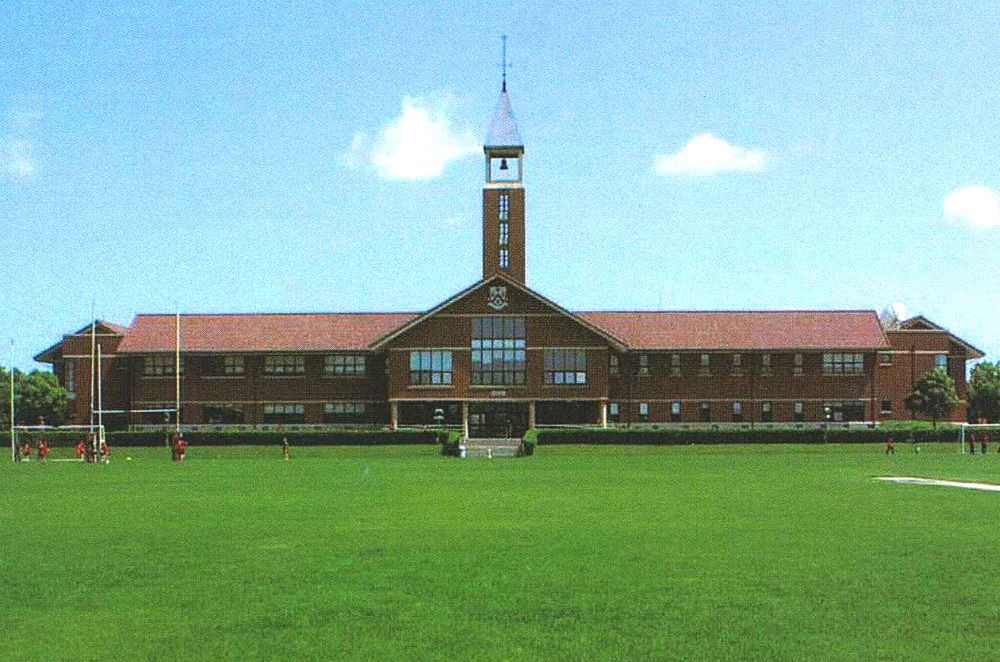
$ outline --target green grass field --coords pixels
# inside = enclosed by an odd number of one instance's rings
[[[188,463],[171,464],[165,450],[118,449],[109,467],[69,463],[0,465],[0,611],[4,618],[0,659],[250,659],[354,658],[843,659],[997,659],[1000,634],[1000,494],[948,488],[878,483],[875,475],[909,475],[1000,482],[1000,456],[959,456],[955,446],[932,446],[916,457],[904,446],[892,458],[869,446],[540,447],[534,457],[514,460],[441,459],[435,447],[295,448],[292,462],[283,462],[277,448],[192,448]]]

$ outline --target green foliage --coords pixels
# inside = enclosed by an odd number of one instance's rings
[[[911,393],[907,395],[905,402],[907,409],[913,413],[931,418],[935,426],[938,420],[947,418],[959,403],[954,381],[944,369],[938,368],[926,373],[921,377]]]
[[[968,388],[968,399],[970,407],[970,420],[976,422],[981,418],[985,418],[987,423],[1000,423],[1000,363],[981,362],[973,368]]]
[[[55,375],[51,373],[37,370],[27,373],[15,370],[15,424],[20,425],[36,425],[42,417],[47,425],[60,425],[66,422],[72,403],[72,395],[60,385]],[[0,368],[0,425],[9,426],[9,396],[10,392],[9,371]]]
[[[534,454],[535,448],[538,442],[538,429],[530,429],[525,434],[523,441],[523,451],[525,456],[530,456]]]
[[[590,427],[570,428],[543,428],[537,431],[537,443],[541,445],[562,444],[639,445],[734,444],[762,444],[883,443],[891,436],[900,442],[912,438],[920,443],[939,442],[958,442],[960,428],[950,425],[933,428],[928,422],[920,425],[879,426],[875,428],[831,425],[825,429],[818,427],[769,427],[758,425],[751,430],[749,426],[741,427],[671,427],[609,428]]]
[[[458,457],[460,453],[459,447],[463,438],[462,432],[451,430],[452,431],[444,430],[437,432],[437,438],[442,448],[442,456]]]
[[[545,447],[529,461],[444,461],[431,446],[300,447],[286,463],[278,447],[194,447],[186,464],[172,464],[164,448],[118,450],[108,466],[66,462],[0,463],[0,527],[6,534],[0,573],[0,611],[9,617],[0,646],[1,660],[404,659],[995,660],[1000,586],[992,550],[1000,549],[994,494],[940,487],[884,484],[870,478],[886,474],[997,481],[1000,456],[960,455],[953,446],[926,445],[918,456],[905,447],[889,458],[873,445]]]

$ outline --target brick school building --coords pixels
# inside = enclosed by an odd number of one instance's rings
[[[138,315],[128,327],[99,320],[67,335],[34,358],[52,365],[62,384],[75,394],[72,423],[87,423],[91,398],[92,345],[100,347],[103,409],[122,411],[178,407],[182,425],[273,426],[315,425],[404,426],[433,424],[436,410],[474,437],[507,436],[543,424],[730,423],[869,421],[910,418],[903,399],[924,372],[941,367],[955,380],[962,402],[953,419],[965,420],[966,361],[983,357],[983,352],[923,316],[884,324],[874,310],[748,311],[569,311],[529,287],[526,281],[524,150],[505,84],[484,147],[486,177],[482,193],[482,279],[427,311],[379,313]],[[162,414],[108,414],[110,425],[163,424]]]

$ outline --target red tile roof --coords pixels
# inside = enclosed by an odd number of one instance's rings
[[[583,319],[617,337],[634,349],[674,348],[679,349],[864,349],[889,347],[874,311],[800,311],[624,312],[592,312],[576,313]]]
[[[359,350],[367,348],[374,341],[416,317],[415,313],[335,313],[331,314],[249,314],[181,315],[181,349],[186,352],[226,352],[341,350]],[[139,315],[135,319],[118,348],[119,353],[143,353],[173,351],[175,344],[175,315]]]

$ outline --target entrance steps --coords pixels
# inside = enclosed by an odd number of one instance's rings
[[[471,438],[464,441],[461,447],[465,449],[465,457],[480,457],[489,458],[516,457],[521,454],[522,440],[518,438]]]

